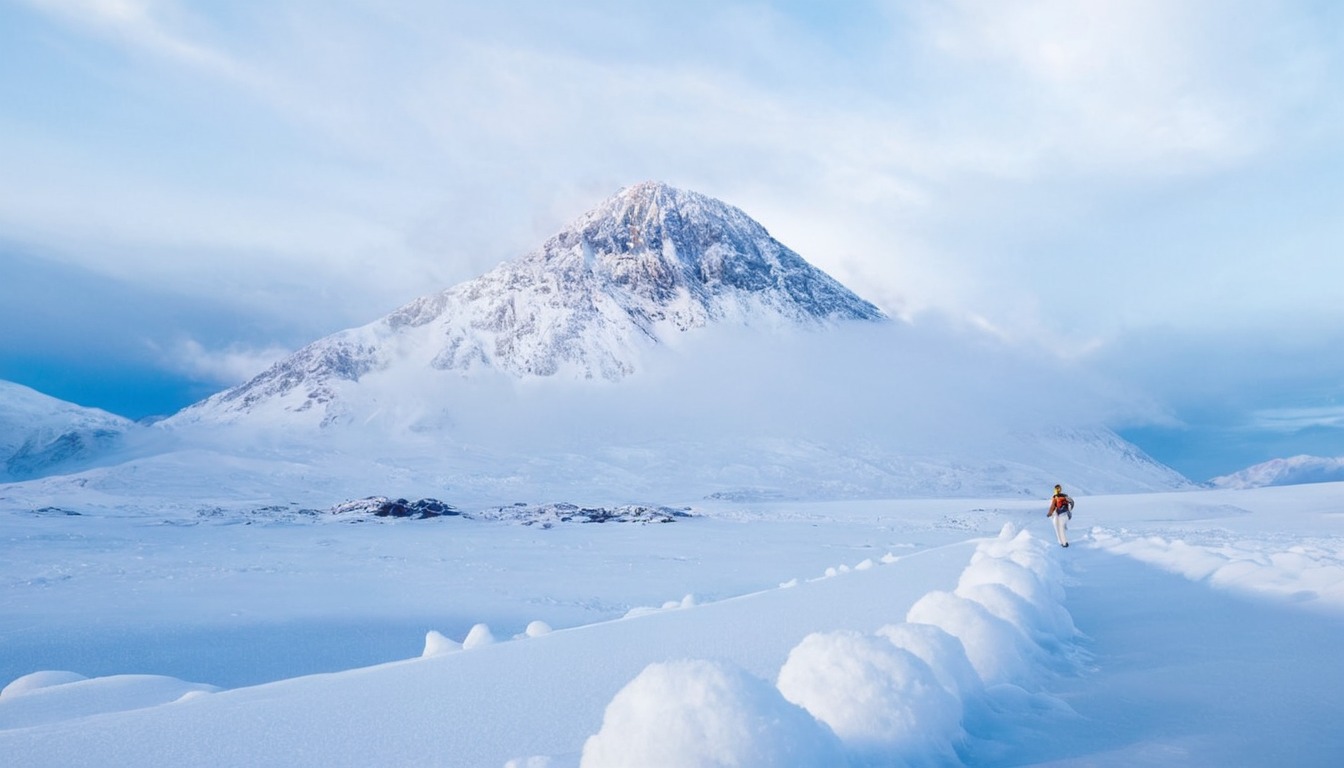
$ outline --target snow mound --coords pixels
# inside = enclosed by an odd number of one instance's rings
[[[582,768],[624,768],[635,765],[718,766],[762,766],[835,765],[843,763],[841,747],[834,735],[800,708],[786,701],[775,687],[729,664],[700,660],[687,660],[652,664],[616,694],[606,709],[602,729],[585,742],[581,764]]]
[[[462,649],[469,650],[485,647],[495,643],[495,639],[489,627],[483,623],[478,623],[472,627],[468,634],[462,643]]]
[[[1070,707],[1041,691],[1055,673],[1077,670],[1077,630],[1064,606],[1058,565],[1045,555],[1048,545],[1009,524],[995,538],[982,541],[961,576],[956,592],[931,591],[913,605],[903,623],[888,624],[871,635],[844,629],[811,633],[790,651],[773,686],[736,668],[702,659],[650,664],[609,703],[601,728],[585,745],[582,766],[633,765],[715,766],[724,765],[954,764],[966,761],[977,744],[995,732],[994,713],[1070,713]]]
[[[431,630],[426,635],[424,649],[421,655],[426,658],[456,652],[463,649],[463,645],[449,638],[437,631]]]
[[[0,690],[0,700],[17,696],[39,689],[88,679],[84,676],[74,672],[50,670],[35,672],[18,678]]]
[[[786,699],[799,705],[828,726],[859,756],[873,761],[897,759],[908,760],[919,755],[938,754],[942,764],[956,761],[950,746],[960,728],[961,703],[939,680],[925,661],[881,637],[849,631],[809,634],[790,654],[779,674],[777,686]]]
[[[0,730],[29,727],[100,714],[146,708],[189,699],[195,696],[220,690],[217,686],[187,682],[175,678],[155,675],[118,675],[91,679],[69,672],[46,671],[30,674],[11,682],[0,695]]]

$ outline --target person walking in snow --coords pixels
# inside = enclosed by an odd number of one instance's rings
[[[1054,485],[1054,491],[1047,517],[1053,517],[1055,530],[1059,544],[1063,547],[1069,547],[1066,533],[1067,529],[1067,521],[1071,520],[1074,503],[1070,497],[1063,492],[1061,485]]]

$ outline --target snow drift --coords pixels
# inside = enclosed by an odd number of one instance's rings
[[[1073,646],[1079,635],[1062,604],[1059,566],[1043,555],[1044,543],[1007,525],[998,537],[979,545],[954,593],[931,592],[911,607],[904,622],[887,625],[870,634],[842,629],[811,633],[789,652],[773,687],[730,664],[703,660],[652,663],[614,697],[606,709],[602,728],[584,744],[583,768],[647,765],[707,766],[888,765],[937,765],[964,762],[974,751],[972,734],[1001,712],[1032,698],[1032,708],[1068,713],[1068,706],[1038,693],[1054,673],[1075,672],[1082,653]],[[979,588],[987,586],[999,587],[1008,598]]]

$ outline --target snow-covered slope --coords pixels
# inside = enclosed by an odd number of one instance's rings
[[[1216,487],[1241,489],[1272,486],[1344,481],[1344,457],[1333,458],[1301,455],[1293,457],[1276,459],[1249,467],[1233,474],[1213,478],[1209,483]]]
[[[700,194],[649,181],[624,189],[545,242],[539,249],[473,280],[418,299],[378,321],[316,341],[246,383],[219,394],[175,417],[175,422],[234,421],[256,412],[273,419],[285,414],[310,414],[305,420],[325,425],[360,416],[348,408],[350,386],[374,372],[401,381],[442,379],[448,371],[460,376],[487,370],[511,376],[619,380],[638,370],[643,353],[685,331],[716,324],[757,327],[815,325],[837,320],[880,320],[884,314],[783,245],[741,210]]]
[[[128,420],[101,410],[84,407],[48,396],[14,382],[0,381],[0,481],[35,477],[58,470],[79,467],[115,449],[135,424]]]

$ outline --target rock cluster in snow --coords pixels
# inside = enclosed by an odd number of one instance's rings
[[[437,499],[425,498],[412,501],[403,498],[393,499],[383,496],[373,496],[339,503],[327,511],[335,516],[424,519],[444,517],[506,521],[549,528],[558,523],[665,523],[692,516],[689,509],[630,504],[609,507],[593,506],[582,506],[566,502],[536,504],[518,503],[476,511],[466,512]],[[299,513],[311,513],[309,509]]]
[[[619,505],[612,507],[583,507],[570,503],[563,502],[537,505],[520,503],[509,506],[496,507],[478,514],[482,517],[514,521],[527,525],[539,525],[547,528],[557,523],[600,523],[613,522],[666,523],[692,516],[688,509],[657,506],[635,505]]]
[[[455,507],[433,498],[425,498],[412,501],[403,498],[393,499],[382,496],[374,496],[365,498],[343,502],[332,507],[329,512],[338,515],[356,514],[384,517],[420,519],[448,516],[458,516],[463,513]]]

